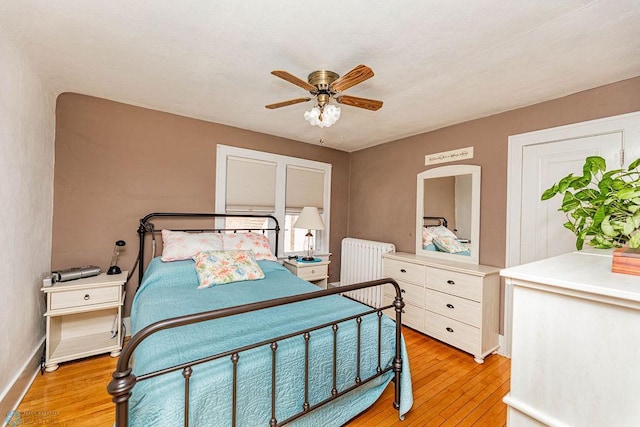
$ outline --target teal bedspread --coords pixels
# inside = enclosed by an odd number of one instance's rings
[[[337,295],[162,331],[143,341],[134,354],[133,371],[138,375],[275,337],[366,311],[368,307]],[[266,276],[263,280],[239,282],[199,290],[193,261],[163,263],[157,258],[151,262],[141,286],[134,299],[131,316],[133,333],[158,320],[318,290],[315,286],[296,277],[278,263],[269,261],[258,261]],[[190,426],[231,426],[232,364],[229,357],[193,367],[191,379]],[[174,426],[183,424],[184,398],[184,382],[181,371],[139,382],[134,389],[130,404],[130,426]],[[241,353],[238,363],[237,426],[268,425],[271,417],[271,349],[266,346]],[[276,419],[280,421],[299,411],[304,401],[304,339],[299,336],[277,342]],[[373,404],[394,375],[391,371],[383,376],[321,408],[314,411],[295,421],[292,425],[311,426],[339,426]],[[333,332],[329,327],[310,333],[310,405],[330,397],[332,385]],[[356,320],[339,323],[337,382],[339,392],[354,384],[357,345]],[[364,316],[362,323],[361,378],[366,378],[374,373],[377,362],[377,316]],[[401,379],[400,416],[410,409],[413,401],[408,357],[403,340],[402,345],[403,369]],[[383,315],[383,330],[382,367],[391,366],[394,355],[395,323]]]

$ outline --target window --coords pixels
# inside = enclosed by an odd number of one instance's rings
[[[329,242],[331,164],[222,145],[218,145],[217,156],[215,211],[227,213],[271,213],[277,218],[281,228],[278,253],[286,255],[304,252],[304,238],[306,230],[292,228],[303,207],[314,206],[319,209],[325,226],[324,231],[314,231],[317,252],[328,252]],[[247,219],[246,229],[256,225],[248,224],[253,220]],[[237,219],[233,225],[238,226]]]

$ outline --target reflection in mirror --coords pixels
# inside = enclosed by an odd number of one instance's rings
[[[468,165],[454,165],[431,169],[418,175],[416,238],[416,253],[422,255],[449,259],[477,264],[479,257],[479,218],[480,166]]]

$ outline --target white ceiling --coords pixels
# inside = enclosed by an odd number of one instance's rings
[[[640,0],[403,0],[329,0],[314,2],[298,0],[133,0],[0,0],[0,36],[8,36],[30,57],[56,91],[86,94],[315,144],[322,138],[327,146],[348,152],[481,117],[525,106],[640,75]],[[343,105],[340,121],[330,128],[311,127],[302,117],[312,102],[267,111],[263,105],[309,95],[302,89],[269,74],[273,70],[285,70],[303,79],[316,69],[330,69],[342,75],[358,64],[369,65],[376,76],[344,92],[349,95],[384,100],[384,106],[377,113]]]

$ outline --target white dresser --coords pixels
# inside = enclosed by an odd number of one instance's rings
[[[600,255],[585,253],[571,253],[503,270],[501,274],[506,278],[506,285],[513,288],[512,360],[510,394],[503,399],[508,406],[508,425],[513,426],[617,426],[640,426],[640,276],[611,273],[611,256],[603,250]]]
[[[499,318],[499,295],[500,291],[499,268],[424,257],[413,254],[398,252],[383,255],[383,276],[395,279],[402,289],[405,306],[402,318],[403,324],[472,354],[478,363],[483,363],[485,357],[498,348]],[[383,302],[388,305],[394,300],[393,287],[387,286],[384,290]]]

